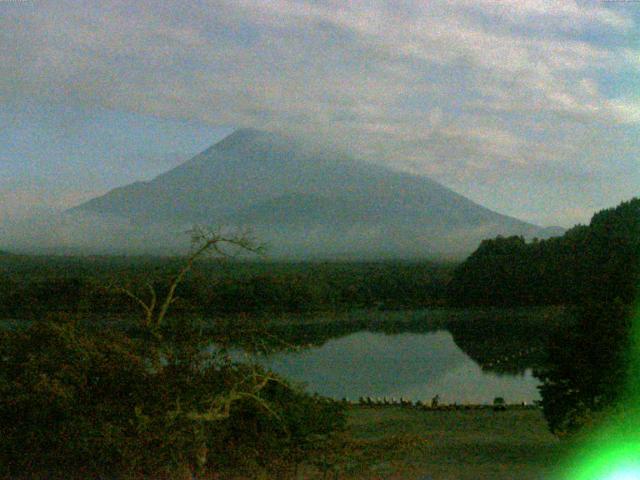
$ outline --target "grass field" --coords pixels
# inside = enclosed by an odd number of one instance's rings
[[[348,413],[350,435],[352,439],[353,462],[344,466],[337,478],[449,480],[507,479],[512,480],[553,479],[553,472],[569,446],[550,434],[540,411],[536,409],[495,412],[491,410],[451,411],[440,411],[434,412],[398,407],[373,408],[367,407],[350,407]]]

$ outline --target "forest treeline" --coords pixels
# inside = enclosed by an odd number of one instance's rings
[[[205,316],[241,313],[331,311],[353,308],[414,308],[442,305],[445,299],[446,283],[450,277],[452,267],[428,262],[295,263],[247,262],[218,262],[203,260],[180,285],[179,296],[171,311],[176,314],[190,313]],[[148,295],[146,283],[150,281],[159,293],[166,289],[171,277],[166,273],[174,270],[180,259],[108,257],[82,258],[10,256],[0,261],[0,318],[32,319],[51,312],[111,315],[139,314],[139,306],[121,290],[127,288],[142,296]]]
[[[634,300],[639,277],[640,239],[640,199],[633,199],[614,208],[603,210],[594,215],[589,225],[577,225],[560,237],[526,242],[521,236],[501,237],[483,241],[475,252],[456,268],[448,288],[448,297],[453,304],[460,306],[517,306],[558,304],[575,305],[596,299],[601,302],[610,302],[617,298],[626,305]]]
[[[624,409],[624,394],[632,387],[628,382],[637,376],[631,374],[637,352],[634,348],[631,335],[634,319],[634,304],[640,279],[640,199],[636,198],[595,214],[589,224],[576,226],[561,237],[527,243],[520,237],[498,238],[484,241],[472,255],[456,269],[448,289],[449,298],[457,305],[528,305],[561,304],[570,306],[574,320],[552,332],[546,349],[546,365],[535,374],[542,380],[541,390],[543,410],[551,431],[559,435],[574,433],[588,426],[598,425],[601,420],[615,418]]]

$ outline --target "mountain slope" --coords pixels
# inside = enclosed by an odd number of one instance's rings
[[[344,239],[339,250],[348,255],[364,251],[374,254],[371,243],[392,243],[398,256],[471,251],[483,237],[500,234],[545,235],[541,228],[486,209],[426,177],[399,172],[352,158],[336,151],[306,144],[300,140],[257,130],[242,128],[190,160],[148,182],[139,182],[119,188],[79,206],[74,211],[119,217],[140,226],[168,223],[176,225],[196,224],[253,226],[276,244],[302,245],[322,256],[322,250],[334,255],[336,249],[309,244],[308,237],[311,232],[325,243],[340,238]],[[299,236],[303,243],[291,241]]]

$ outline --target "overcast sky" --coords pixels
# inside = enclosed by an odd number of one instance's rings
[[[0,221],[69,206],[119,185],[153,177],[212,144],[237,127],[247,126],[320,136],[352,149],[359,157],[429,176],[487,207],[539,224],[568,226],[588,220],[594,211],[640,194],[640,1],[499,0],[291,1],[130,1],[0,0]]]

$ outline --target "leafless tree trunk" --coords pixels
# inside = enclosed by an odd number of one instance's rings
[[[143,327],[156,331],[161,326],[171,305],[177,300],[176,291],[178,287],[193,267],[195,262],[204,256],[211,255],[220,258],[233,258],[243,254],[261,254],[265,247],[254,240],[247,231],[229,235],[200,226],[195,226],[188,232],[191,236],[192,249],[183,266],[173,277],[170,282],[168,291],[164,298],[159,300],[155,288],[151,282],[147,281],[146,286],[149,293],[148,299],[143,299],[130,288],[121,286],[114,289],[126,295],[140,305],[143,311]]]

